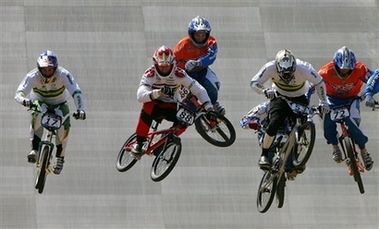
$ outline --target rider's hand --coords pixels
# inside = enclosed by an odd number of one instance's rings
[[[330,108],[328,103],[326,102],[321,102],[320,101],[319,106],[321,113],[325,114],[330,112]]]
[[[173,94],[173,89],[169,87],[165,86],[164,87],[160,89],[163,95],[164,94],[169,96]]]
[[[42,103],[39,107],[39,111],[43,114],[47,112],[48,109],[45,103]]]
[[[30,108],[33,106],[33,103],[30,99],[26,98],[24,99],[22,105],[23,103],[23,106]]]
[[[76,115],[75,117],[74,115],[75,118],[81,120],[85,120],[86,118],[86,114],[84,110],[77,110]]]
[[[266,96],[266,98],[271,100],[272,99],[276,97],[276,90],[274,89],[266,89],[263,91],[265,96]]]
[[[375,101],[372,95],[367,95],[365,99],[365,105],[369,107],[375,107]]]
[[[185,70],[186,70],[190,72],[197,68],[197,67],[201,66],[201,65],[200,61],[192,60],[190,60],[186,62],[185,66]]]

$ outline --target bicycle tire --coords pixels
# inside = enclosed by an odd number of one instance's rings
[[[38,193],[41,194],[42,194],[45,186],[46,178],[46,169],[48,168],[49,158],[49,148],[46,144],[42,149],[39,158],[39,165],[42,165],[37,170],[35,182],[35,188],[38,189]]]
[[[273,201],[276,192],[277,182],[277,176],[270,171],[266,171],[262,177],[258,190],[257,195],[257,208],[260,213],[265,213],[270,207]]]
[[[284,204],[285,194],[285,189],[286,181],[285,174],[283,173],[280,179],[280,180],[277,185],[276,192],[277,202],[277,206],[278,208],[282,208]]]
[[[135,141],[136,143],[137,136],[136,134],[132,134],[126,141],[123,145],[117,157],[116,163],[116,167],[119,172],[124,172],[128,170],[133,167],[136,162],[138,161],[131,152],[130,150],[128,151],[127,147],[131,146]]]
[[[219,113],[215,112],[213,113],[217,118],[217,123],[215,124],[212,123],[203,115],[196,119],[195,122],[196,131],[202,136],[202,138],[211,144],[220,147],[227,147],[231,145],[235,142],[236,137],[236,133],[234,128],[230,121],[226,117]]]
[[[307,122],[300,126],[301,130],[301,135],[299,139],[300,139],[298,143],[294,145],[293,156],[293,165],[296,167],[300,167],[305,166],[311,155],[314,147],[316,134],[315,124],[311,122]]]
[[[359,190],[361,194],[364,194],[365,190],[364,191],[363,180],[362,182],[360,171],[359,172],[357,165],[356,167],[355,151],[354,147],[353,146],[354,143],[353,142],[350,138],[351,137],[346,137],[342,140],[348,155],[349,160],[350,158],[350,163],[349,165],[353,173],[354,180],[357,182]]]
[[[156,182],[158,182],[162,180],[168,176],[175,166],[180,156],[182,147],[181,141],[179,138],[175,137],[172,140],[168,139],[166,140],[168,141],[166,146],[156,158],[154,159],[151,170],[151,179]]]

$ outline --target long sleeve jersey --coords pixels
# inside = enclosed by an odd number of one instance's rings
[[[205,77],[206,71],[203,71],[209,66],[213,64],[216,59],[217,53],[218,52],[217,43],[216,39],[210,35],[206,44],[201,48],[196,47],[191,41],[189,35],[178,42],[173,51],[177,61],[178,67],[185,69],[185,63],[189,60],[195,60],[200,61],[201,65],[193,72],[190,72],[189,75],[197,80],[197,77]]]
[[[315,86],[318,95],[321,101],[326,102],[325,86],[322,78],[312,66],[307,62],[297,59],[296,60],[297,65],[296,70],[292,79],[289,83],[285,83],[279,76],[276,69],[275,62],[271,61],[265,64],[251,80],[251,86],[253,90],[259,94],[263,94],[266,88],[262,85],[266,82],[271,79],[273,83],[272,88],[278,91],[282,95],[289,97],[296,97],[304,95],[308,93],[309,87],[309,81]]]
[[[205,89],[195,80],[188,76],[184,70],[180,68],[175,67],[175,68],[170,75],[163,77],[158,74],[153,64],[152,66],[145,71],[141,79],[139,87],[137,91],[137,100],[142,103],[151,101],[156,98],[152,98],[152,93],[154,89],[160,89],[166,87],[171,89],[170,95],[162,95],[155,99],[165,102],[178,102],[175,98],[175,94],[180,87],[183,86],[187,88],[198,98],[201,103],[208,103],[205,108],[207,109],[212,107],[212,104],[210,103],[210,99]]]
[[[367,81],[371,75],[372,72],[362,63],[357,61],[353,70],[351,74],[347,79],[343,80],[337,75],[333,62],[329,62],[319,69],[319,74],[323,77],[326,87],[326,92],[329,97],[339,99],[345,99],[352,98],[358,96],[363,86]]]
[[[57,105],[66,102],[70,95],[73,97],[75,105],[78,110],[85,110],[84,98],[82,94],[81,90],[79,86],[70,72],[62,67],[59,66],[56,70],[53,76],[49,78],[43,77],[39,70],[36,68],[29,72],[24,78],[21,82],[16,91],[15,95],[15,99],[19,104],[23,104],[23,102],[27,97],[28,93],[31,100],[39,100],[49,105]]]

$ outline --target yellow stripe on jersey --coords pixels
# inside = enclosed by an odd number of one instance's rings
[[[49,98],[58,96],[62,94],[66,88],[65,87],[64,85],[63,87],[59,88],[60,89],[47,91],[40,90],[37,88],[33,88],[33,91],[38,94],[39,94],[44,97]]]
[[[279,82],[275,81],[273,81],[278,88],[285,91],[291,92],[296,91],[302,88],[305,84],[305,82],[303,82],[303,83],[299,85],[295,85],[281,84]]]

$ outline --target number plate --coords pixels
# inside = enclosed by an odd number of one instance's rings
[[[55,130],[60,128],[61,126],[62,118],[60,116],[53,113],[45,113],[42,117],[41,122],[42,126],[47,129],[51,130]]]
[[[299,114],[309,113],[309,108],[306,106],[304,106],[300,104],[293,102],[289,104],[291,105],[290,106],[294,113]]]
[[[332,109],[330,112],[330,116],[332,121],[336,121],[346,118],[350,116],[348,108],[344,107],[342,108]]]
[[[185,123],[187,125],[191,125],[195,122],[194,121],[195,118],[193,113],[183,108],[180,108],[177,113],[176,115],[178,120]]]

